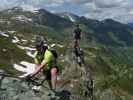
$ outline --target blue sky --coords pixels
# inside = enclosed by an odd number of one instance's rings
[[[20,6],[26,9],[32,10],[36,8],[43,8],[48,10],[48,11],[57,13],[58,12],[70,12],[76,14],[80,16],[84,16],[88,18],[96,19],[101,20],[109,18],[111,18],[118,21],[125,23],[129,22],[133,22],[133,0],[1,0],[0,7],[1,11],[3,9],[11,8],[15,6]]]

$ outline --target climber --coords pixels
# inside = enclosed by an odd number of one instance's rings
[[[80,29],[79,24],[77,24],[75,29],[74,30],[74,35],[73,33],[74,41],[74,48],[76,49],[80,49],[79,43],[80,45],[81,34],[82,30]]]
[[[58,69],[56,65],[57,54],[55,53],[54,53],[48,49],[48,46],[44,45],[43,41],[38,41],[40,42],[36,44],[36,53],[35,57],[34,61],[35,59],[36,68],[34,72],[30,75],[30,77],[34,77],[35,76],[40,72],[42,71],[48,82],[50,89],[50,95],[55,95],[56,83],[57,79],[57,75]]]
[[[76,58],[77,62],[81,67],[81,65],[82,61],[81,63],[82,59],[82,51],[80,47],[80,41],[82,33],[82,31],[79,26],[79,24],[76,24],[75,28],[73,34],[74,32],[73,36],[74,40],[74,51]]]

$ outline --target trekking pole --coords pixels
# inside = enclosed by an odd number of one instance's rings
[[[5,77],[7,77],[19,79],[24,79],[13,75],[1,72],[0,71],[0,76]]]
[[[43,81],[45,80],[43,80],[40,82],[35,81],[40,79],[36,77],[34,79],[30,78],[29,81],[30,82],[34,85],[38,85],[36,86],[40,85],[44,87],[45,88],[50,89],[42,83],[44,82]]]
[[[11,78],[20,79],[18,80],[23,80],[23,81],[28,83],[28,85],[32,84],[33,85],[40,85],[44,87],[45,88],[50,89],[48,87],[43,84],[41,84],[35,80],[38,79],[36,80],[40,79],[36,77],[35,79],[29,78],[27,80],[25,76],[25,78],[21,78],[13,75],[2,72],[0,72],[0,76],[3,78],[7,77]]]

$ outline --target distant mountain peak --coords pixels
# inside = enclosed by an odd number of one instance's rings
[[[21,7],[14,7],[10,9],[7,9],[8,12],[22,12],[23,10],[23,8]]]
[[[108,19],[103,20],[100,22],[105,23],[110,23],[115,24],[113,23],[121,24],[123,24],[110,18]]]
[[[14,7],[10,10],[22,10],[24,8],[20,7]]]
[[[27,6],[23,6],[25,7],[14,7],[10,9],[7,9],[9,13],[10,12],[23,12],[28,11],[34,13],[38,12],[39,8],[34,8]]]
[[[57,15],[63,18],[69,19],[70,21],[75,22],[76,22],[76,20],[80,17],[76,15],[68,12],[64,12],[62,13],[57,13]]]

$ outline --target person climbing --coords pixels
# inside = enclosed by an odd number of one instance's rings
[[[40,41],[38,41],[40,42],[36,44],[36,51],[35,60],[34,58],[36,66],[35,70],[30,76],[30,77],[34,77],[35,76],[40,72],[42,71],[46,78],[46,79],[48,82],[50,89],[51,90],[49,95],[53,95],[54,97],[55,93],[56,85],[57,77],[58,67],[57,69],[56,63],[57,57],[56,53],[51,53],[53,52],[49,50],[48,47],[49,46],[44,45],[44,43]]]
[[[80,29],[79,24],[77,24],[74,30],[74,36],[73,34],[74,40],[74,48],[79,49],[80,49],[80,45],[78,44],[80,44],[81,34],[82,30]]]
[[[80,41],[82,33],[82,31],[79,26],[79,24],[76,24],[76,26],[73,33],[75,34],[73,34],[74,40],[74,51],[77,61],[77,62],[81,67],[81,55],[82,57],[81,52],[82,54],[80,46]]]

